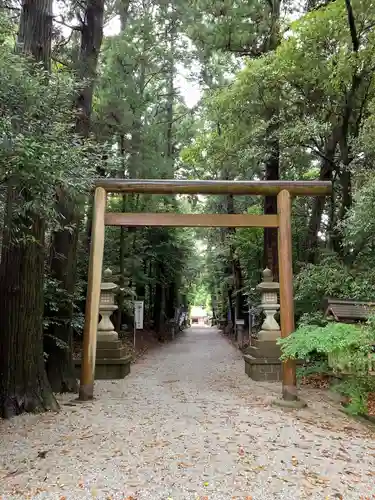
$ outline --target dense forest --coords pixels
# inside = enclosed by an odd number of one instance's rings
[[[55,0],[0,1],[0,216],[1,228],[0,297],[0,416],[6,417],[24,412],[58,409],[54,393],[77,391],[72,354],[73,340],[82,334],[90,238],[92,187],[96,177],[110,177],[137,179],[328,180],[334,185],[331,199],[298,197],[293,204],[293,244],[296,314],[300,324],[311,323],[325,327],[319,307],[323,296],[371,300],[375,292],[375,177],[372,172],[375,165],[375,10],[373,0],[346,0],[291,2],[276,0]],[[175,315],[175,308],[197,301],[212,308],[215,319],[246,316],[249,306],[259,301],[255,288],[266,265],[278,279],[277,236],[276,229],[218,229],[106,228],[105,266],[111,268],[119,284],[117,328],[132,320],[132,296],[145,298],[145,320],[158,334]],[[143,212],[276,213],[275,198],[219,196],[206,197],[126,195],[109,197],[111,211]]]

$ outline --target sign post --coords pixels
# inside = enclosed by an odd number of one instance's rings
[[[136,330],[139,329],[143,329],[144,317],[144,301],[135,300],[134,303],[134,346],[135,348],[136,338]]]

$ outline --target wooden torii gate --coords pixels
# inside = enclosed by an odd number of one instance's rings
[[[286,337],[294,331],[294,310],[292,256],[291,200],[292,196],[328,196],[332,191],[331,183],[323,181],[234,181],[196,180],[138,180],[116,179],[99,179],[95,185],[88,281],[83,339],[82,363],[79,398],[83,401],[93,399],[96,353],[96,342],[105,233],[105,226],[148,227],[152,226],[177,227],[267,227],[278,228],[279,279],[280,285],[280,313],[281,337]],[[277,196],[277,215],[230,214],[186,214],[164,213],[106,213],[106,193],[171,194],[242,195]],[[283,361],[282,388],[282,398],[287,401],[298,400],[296,384],[296,365],[294,360]]]

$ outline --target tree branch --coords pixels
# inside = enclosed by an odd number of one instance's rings
[[[356,26],[354,14],[351,3],[351,0],[345,0],[346,9],[347,11],[348,23],[349,25],[351,38],[352,42],[353,52],[358,53],[360,42],[359,44],[359,39]]]
[[[66,24],[63,18],[60,20],[55,17],[53,18],[53,22],[54,22],[58,24],[68,28],[74,31],[80,31],[82,30],[81,26],[77,25],[70,25]]]

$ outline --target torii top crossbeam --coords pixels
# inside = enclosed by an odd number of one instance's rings
[[[102,187],[109,193],[137,193],[160,194],[222,194],[245,195],[275,196],[283,190],[287,191],[293,196],[326,196],[332,193],[332,184],[328,181],[241,181],[219,180],[184,180],[148,179],[144,180],[107,178],[109,179],[98,179],[95,183],[95,187]]]

